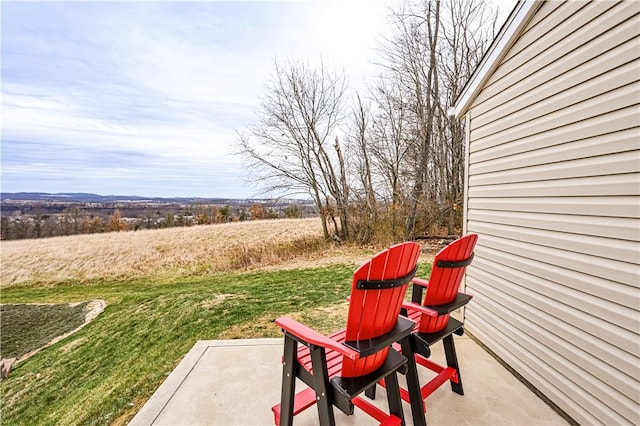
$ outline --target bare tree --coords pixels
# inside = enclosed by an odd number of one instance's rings
[[[348,237],[348,190],[345,165],[336,133],[344,118],[343,100],[347,87],[346,74],[329,70],[323,63],[316,68],[299,61],[288,60],[283,66],[275,60],[275,74],[261,103],[259,123],[240,134],[238,142],[239,152],[246,160],[251,180],[260,183],[264,193],[292,194],[303,193],[311,196],[320,212],[325,237],[330,238],[329,223],[334,225],[333,234],[343,238]],[[337,214],[340,224],[335,221]],[[335,140],[333,147],[328,145]]]
[[[371,166],[368,140],[370,136],[370,112],[368,106],[364,104],[360,95],[356,94],[354,103],[351,108],[351,113],[349,117],[349,122],[346,147],[350,161],[346,164],[351,176],[351,181],[344,183],[349,186],[350,202],[352,236],[355,241],[366,243],[370,242],[374,233],[374,227],[377,220],[378,207],[375,194]]]
[[[470,77],[495,35],[498,10],[491,7],[490,3],[470,0],[450,0],[445,3],[442,15],[442,35],[438,53],[439,76],[443,90],[438,113],[441,144],[435,169],[439,171],[438,198],[442,201],[441,206],[442,216],[449,233],[453,233],[456,226],[461,220],[460,214],[463,198],[464,152],[464,123],[459,120],[449,117],[446,110],[447,106],[453,105],[462,90],[463,86]]]
[[[376,112],[371,124],[372,130],[369,141],[372,169],[375,175],[378,196],[385,201],[391,234],[392,238],[405,237],[404,229],[399,230],[398,226],[405,216],[404,207],[407,196],[407,179],[412,162],[409,156],[410,140],[413,140],[413,133],[407,131],[405,127],[410,127],[408,119],[409,112],[408,107],[409,103],[405,92],[396,78],[380,78],[373,90],[373,100],[376,106]]]
[[[366,102],[359,95],[350,115],[350,127],[345,128],[344,100],[347,88],[346,75],[328,69],[322,64],[316,67],[294,60],[275,62],[275,72],[261,103],[258,123],[238,135],[238,151],[245,158],[250,179],[260,183],[263,192],[281,195],[309,194],[321,214],[324,236],[369,241],[379,229],[391,230],[387,235],[394,239],[415,237],[423,233],[445,229],[451,234],[461,227],[464,162],[464,124],[447,116],[447,110],[454,102],[495,34],[496,11],[490,11],[489,0],[408,0],[392,13],[394,32],[380,47],[380,78],[374,85]]]
[[[421,0],[406,2],[392,13],[395,32],[380,48],[382,77],[373,92],[377,110],[375,125],[379,148],[376,153],[380,157],[372,162],[387,165],[382,171],[394,180],[401,175],[402,186],[393,185],[394,205],[402,203],[407,207],[402,213],[405,218],[405,237],[412,238],[420,234],[445,225],[451,234],[461,223],[461,217],[457,214],[461,209],[464,166],[464,128],[462,123],[447,116],[447,110],[453,103],[492,39],[495,29],[496,14],[490,12],[486,1],[472,0]],[[404,167],[391,167],[399,157],[400,152],[407,153],[403,157]]]
[[[428,175],[431,150],[434,139],[433,130],[438,87],[436,56],[440,26],[440,0],[427,0],[417,5],[409,4],[393,14],[395,25],[395,34],[381,50],[382,65],[386,74],[400,82],[401,93],[406,110],[404,127],[411,133],[405,137],[413,160],[411,167],[411,180],[405,233],[410,239],[416,235],[416,223],[421,202],[427,197],[431,195],[428,191]]]

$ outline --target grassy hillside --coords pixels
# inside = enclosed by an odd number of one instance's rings
[[[108,303],[104,312],[81,330],[16,365],[10,377],[1,382],[2,423],[8,425],[41,424],[62,425],[127,424],[197,340],[208,339],[281,336],[272,320],[281,315],[293,315],[326,333],[343,325],[353,266],[372,255],[374,249],[334,248],[321,242],[319,225],[312,220],[256,222],[144,232],[81,236],[1,243],[2,267],[1,303],[67,303],[101,299]],[[427,274],[428,264],[424,263],[420,274]]]

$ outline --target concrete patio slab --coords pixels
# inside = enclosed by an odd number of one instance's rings
[[[244,340],[198,341],[130,423],[132,425],[273,425],[272,406],[280,400],[282,339],[253,339]],[[519,381],[491,356],[469,337],[455,337],[465,393],[463,397],[452,392],[447,384],[443,386],[427,399],[427,422],[432,425],[567,425],[566,421]],[[336,423],[340,425],[369,425],[377,423],[357,409],[352,417],[335,410]],[[294,418],[295,425],[319,425],[315,406]],[[431,359],[445,364],[442,345],[435,345]],[[386,411],[386,398],[381,388],[375,402]],[[426,382],[431,375],[426,369],[420,368],[421,382]],[[405,403],[404,412],[408,424],[412,424],[409,405]],[[298,381],[298,390],[305,385]]]

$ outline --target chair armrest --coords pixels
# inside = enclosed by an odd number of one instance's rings
[[[405,302],[407,301],[403,302],[402,307],[408,311],[417,311],[428,316],[435,317],[439,315],[438,311],[421,305],[421,304],[413,302]]]
[[[412,281],[412,292],[411,301],[420,304],[422,301],[424,288],[425,290],[428,286],[430,281],[419,278],[414,277]]]
[[[447,304],[438,305],[430,306],[422,306],[428,309],[436,311],[438,315],[448,314],[449,313],[467,304],[474,296],[462,293],[458,293],[455,300]]]
[[[455,299],[451,302],[446,304],[425,306],[414,302],[403,302],[402,307],[410,311],[417,311],[432,317],[447,314],[467,304],[474,296],[462,293],[458,293]]]
[[[310,344],[327,348],[335,351],[353,360],[358,359],[360,355],[358,352],[340,343],[335,341],[324,335],[288,317],[281,317],[276,319],[275,323],[294,338],[304,344]]]
[[[375,338],[362,340],[344,342],[344,345],[358,352],[361,357],[369,356],[396,342],[397,342],[408,336],[412,332],[415,327],[415,322],[401,316],[398,316],[395,327],[389,332],[381,336]]]
[[[429,283],[429,281],[427,280],[415,277],[414,277],[411,282],[415,285],[417,285],[421,286],[425,288],[428,287]]]

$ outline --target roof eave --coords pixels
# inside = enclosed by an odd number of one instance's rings
[[[525,26],[543,2],[536,0],[519,0],[514,9],[480,62],[453,105],[449,110],[449,114],[459,118],[464,115],[483,87],[486,82],[497,67],[517,38]]]

